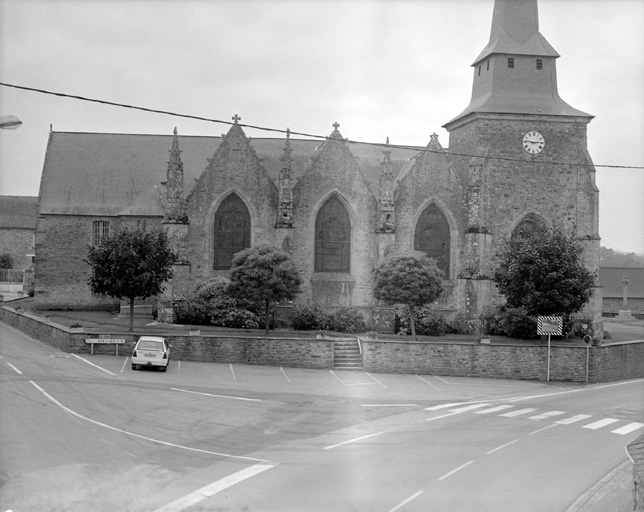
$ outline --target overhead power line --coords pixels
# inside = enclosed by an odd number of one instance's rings
[[[231,125],[235,124],[234,122],[162,110],[143,107],[64,93],[0,82],[0,86],[8,87],[27,91],[84,101],[153,113],[220,124]],[[415,151],[419,152],[432,153],[448,156],[455,156],[471,158],[479,158],[489,160],[509,161],[527,163],[524,159],[487,155],[438,151],[416,146],[390,144],[353,140],[348,138],[343,141],[352,144],[359,144]],[[581,167],[594,167],[624,169],[644,169],[644,166],[607,165],[603,164],[587,164],[544,160],[537,163],[548,165],[565,165]],[[288,129],[279,129],[241,123],[236,123],[240,126],[251,129],[277,133],[286,134]],[[306,133],[288,130],[290,134],[316,139],[326,140],[329,136]]]

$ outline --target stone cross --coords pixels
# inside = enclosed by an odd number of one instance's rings
[[[232,118],[235,124],[238,124],[238,120],[239,122],[241,119],[241,117],[239,115],[235,114]]]
[[[333,126],[336,131],[340,126],[341,125],[337,122],[336,122],[331,126]]]
[[[625,275],[621,281],[624,286],[623,287],[623,309],[625,310],[629,309],[627,307],[627,303],[628,285],[629,281],[627,277]]]

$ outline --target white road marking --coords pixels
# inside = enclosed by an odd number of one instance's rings
[[[8,362],[7,361],[7,365],[9,365],[14,371],[20,375],[22,375],[22,372],[16,367],[12,364]]]
[[[610,431],[613,433],[624,435],[644,427],[644,423],[635,422],[633,422],[629,424],[620,428]]]
[[[440,377],[438,376],[436,376],[434,377],[442,381],[443,383],[448,384],[448,382]]]
[[[532,435],[540,432],[557,426],[557,424],[556,423],[552,423],[545,427],[532,432],[527,435]]]
[[[380,435],[384,433],[385,432],[380,432],[376,433],[370,434],[356,438],[346,441],[333,445],[328,446],[322,449],[327,450],[332,449],[343,445],[359,441],[368,438]]]
[[[90,365],[96,367],[96,368],[105,372],[113,376],[117,375],[95,364],[84,358],[72,353],[71,355],[76,358],[81,360]]]
[[[523,397],[518,397],[514,398],[504,399],[502,400],[509,402],[514,402],[526,400],[536,398],[540,398],[565,394],[575,393],[583,391],[590,388],[578,388],[580,389],[566,390],[568,391],[557,392],[539,395],[535,395]]]
[[[615,423],[619,421],[618,419],[606,418],[583,426],[582,428],[586,428],[588,429],[595,430],[601,428],[610,424]]]
[[[449,472],[438,479],[438,481],[441,481],[445,479],[464,468],[474,462],[474,460],[472,460],[468,462]]]
[[[180,512],[234,485],[259,474],[269,469],[276,467],[276,464],[255,464],[221,479],[201,488],[158,509],[154,512]]]
[[[580,414],[564,419],[555,422],[555,423],[564,425],[568,425],[588,418],[592,417],[592,415],[584,414]]]
[[[554,416],[558,416],[567,413],[564,411],[550,411],[541,414],[529,417],[528,419],[537,421],[550,418]]]
[[[518,416],[532,412],[536,410],[535,408],[524,408],[526,409],[521,409],[502,414],[499,416],[506,417],[514,417]]]
[[[62,409],[70,414],[93,424],[118,432],[134,437],[146,440],[155,443],[180,449],[233,459],[247,460],[257,462],[271,464],[277,464],[267,460],[254,458],[250,457],[233,455],[185,446],[156,439],[124,430],[92,419],[82,415],[65,406],[60,402],[54,398],[41,387],[33,381],[29,381],[32,385],[51,401]]]
[[[510,408],[512,408],[515,406],[507,405],[500,405],[502,406],[493,407],[489,409],[479,410],[481,411],[475,411],[476,414],[489,414],[495,412],[496,412]]]
[[[362,407],[408,407],[417,406],[417,404],[361,404]]]
[[[371,378],[377,383],[385,389],[387,389],[387,386],[385,385],[377,379],[370,374],[369,372],[365,372],[367,376],[368,375]]]
[[[405,505],[413,500],[423,493],[425,491],[419,491],[408,498],[393,508],[388,511],[389,512],[395,512],[399,510]]]
[[[425,408],[425,410],[429,410],[433,411],[434,410],[438,410],[451,407],[462,405],[470,404],[473,402],[460,402],[456,403],[453,403],[443,404],[435,406]]]
[[[489,406],[491,404],[483,403],[478,403],[480,404],[467,405],[469,406],[462,407],[455,409],[451,409],[451,412],[465,412],[467,411]]]
[[[328,371],[339,381],[344,385],[347,386],[347,384],[341,379],[331,370]]]
[[[126,366],[129,359],[129,355],[125,360],[121,369],[120,371],[122,374]]]
[[[282,373],[288,382],[291,383],[291,381],[287,375],[282,367],[280,367],[280,369]]]
[[[423,378],[418,375],[415,376],[417,377],[424,382],[433,387],[439,391],[441,391],[440,389],[430,382]]]
[[[260,402],[263,400],[259,399],[250,398],[231,396],[221,395],[187,390],[176,388],[171,388],[171,390],[187,393],[220,398],[231,399],[245,401],[253,401]]]
[[[493,453],[514,443],[518,441],[518,439],[514,439],[516,440],[511,441],[500,446],[487,452],[488,455]]]
[[[235,381],[237,381],[234,371],[232,363],[229,364],[229,365],[232,376]]]
[[[425,421],[431,421],[455,415],[461,414],[461,411],[456,411],[458,412],[450,412],[450,413],[435,417],[425,419]]]

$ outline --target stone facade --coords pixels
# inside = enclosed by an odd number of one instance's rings
[[[36,197],[0,196],[0,254],[9,254],[12,259],[14,269],[21,270],[30,268],[33,264],[33,256],[35,252],[35,236],[38,205]]]
[[[343,138],[338,122],[324,141],[293,140],[288,129],[283,139],[249,139],[236,114],[229,130],[219,138],[162,136],[52,133],[45,162],[37,243],[36,301],[42,306],[106,306],[110,300],[92,296],[86,288],[87,268],[82,261],[95,221],[106,220],[113,227],[140,219],[165,225],[181,258],[164,300],[170,300],[195,284],[217,276],[227,276],[233,251],[268,243],[290,252],[305,282],[298,303],[314,302],[331,309],[346,306],[358,307],[375,329],[391,329],[390,316],[374,312],[380,305],[373,298],[372,269],[389,254],[420,250],[436,258],[444,274],[445,294],[439,306],[448,314],[459,312],[473,318],[489,312],[498,298],[491,279],[496,249],[521,222],[562,222],[565,230],[583,240],[586,266],[596,272],[599,263],[598,200],[594,168],[587,150],[587,125],[593,117],[569,106],[557,95],[555,60],[558,55],[538,31],[536,2],[495,1],[505,8],[495,9],[490,41],[475,63],[472,99],[466,110],[445,125],[450,134],[450,147],[443,147],[434,134],[424,148],[398,148],[388,141],[380,147],[353,144]],[[601,290],[599,286],[583,315],[595,324],[595,333],[601,334]],[[537,152],[524,142],[527,133],[539,132],[546,142]]]

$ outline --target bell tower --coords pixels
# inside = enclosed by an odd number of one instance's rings
[[[598,208],[598,190],[595,184],[595,169],[587,148],[587,127],[593,116],[571,106],[558,95],[556,63],[559,55],[539,30],[537,0],[495,0],[489,41],[472,65],[474,71],[471,100],[466,109],[443,126],[450,134],[449,152],[455,153],[452,160],[457,166],[469,192],[464,200],[467,213],[463,261],[460,267],[459,308],[473,315],[482,313],[478,304],[485,304],[495,288],[487,280],[496,264],[494,260],[495,245],[511,236],[514,228],[526,219],[538,218],[548,223],[559,222],[568,233],[574,234],[583,243],[585,264],[592,272],[597,272],[599,263]],[[601,288],[597,287],[594,296],[582,314],[601,331]]]

